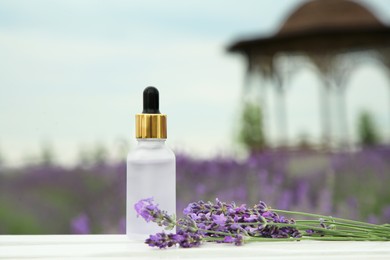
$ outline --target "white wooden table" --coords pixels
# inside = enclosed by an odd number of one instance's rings
[[[174,248],[162,250],[150,248],[141,241],[131,241],[124,235],[0,235],[0,259],[62,259],[66,258],[83,259],[194,259],[213,259],[217,258],[244,259],[327,259],[390,259],[390,242],[336,242],[314,241],[288,242],[268,242],[252,243],[239,247],[223,244],[207,244],[197,248],[186,249]]]

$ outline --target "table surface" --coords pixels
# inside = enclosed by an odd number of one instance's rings
[[[65,258],[88,259],[209,259],[221,258],[242,259],[314,259],[390,259],[390,242],[354,242],[344,241],[340,242],[318,241],[283,242],[259,242],[246,244],[238,247],[230,244],[217,244],[211,243],[205,244],[198,248],[184,249],[180,248],[158,249],[150,248],[141,241],[130,240],[124,235],[0,235],[0,259],[61,259]]]

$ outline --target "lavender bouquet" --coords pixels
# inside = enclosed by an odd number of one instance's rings
[[[390,241],[390,224],[378,225],[357,221],[301,212],[272,209],[262,201],[250,208],[245,205],[237,206],[234,202],[230,203],[221,202],[217,198],[215,203],[202,201],[190,203],[183,211],[184,217],[176,221],[175,215],[170,215],[165,211],[159,209],[158,205],[154,203],[153,198],[140,200],[134,207],[138,214],[148,222],[153,222],[163,227],[167,230],[172,230],[176,225],[178,233],[167,233],[163,232],[151,235],[146,239],[145,243],[152,247],[165,248],[178,245],[184,248],[200,246],[202,242],[232,243],[238,246],[248,242],[265,241],[289,241],[312,240],[345,241]],[[309,219],[296,220],[279,215],[278,213],[287,214],[303,217]]]

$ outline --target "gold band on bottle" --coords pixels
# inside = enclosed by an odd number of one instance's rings
[[[164,114],[136,114],[136,138],[149,138],[166,139],[167,137],[167,119],[166,121],[167,116]]]

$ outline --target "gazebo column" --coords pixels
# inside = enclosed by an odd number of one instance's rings
[[[261,85],[259,87],[261,91],[261,98],[260,102],[262,111],[263,127],[264,134],[265,140],[268,140],[268,142],[271,142],[271,135],[270,128],[271,130],[270,123],[271,125],[270,117],[271,113],[269,109],[268,97],[268,93],[269,85],[272,84],[273,74],[273,55],[265,55],[258,53],[256,56],[256,71],[258,72]]]
[[[346,94],[346,90],[345,86],[338,86],[336,89],[337,107],[338,113],[339,111],[339,121],[338,119],[340,137],[339,144],[341,148],[345,148],[348,149],[350,144],[349,131],[348,127],[347,112]]]
[[[390,54],[387,61],[388,66],[386,66],[387,71],[386,75],[387,73],[387,78],[389,82],[388,93],[389,94],[388,97],[389,105],[388,103],[389,107],[389,116],[388,120],[389,118],[388,125],[389,125],[388,132],[388,141],[390,144]]]
[[[336,127],[338,128],[336,132],[336,139],[337,143],[341,148],[345,148],[349,146],[350,142],[348,127],[346,96],[346,82],[352,70],[356,65],[357,60],[351,55],[334,52],[330,52],[325,54],[323,53],[311,54],[311,60],[318,70],[323,84],[324,97],[320,95],[321,109],[323,136],[324,142],[330,142],[335,138],[332,138],[333,131],[332,126],[332,115],[329,109],[333,107],[331,103],[331,94],[335,94],[336,104],[335,102],[336,111],[333,111],[335,116],[337,116]]]
[[[346,97],[347,86],[347,82],[353,70],[357,67],[360,62],[360,56],[355,55],[352,53],[347,54],[340,54],[336,55],[333,59],[331,72],[330,76],[334,83],[335,87],[337,102],[337,108],[339,116],[338,119],[339,132],[340,136],[339,144],[342,149],[349,149],[351,143],[349,130],[348,123],[347,104]]]
[[[389,108],[389,112],[388,125],[389,126],[388,129],[388,134],[387,139],[388,137],[388,141],[390,144],[390,85],[389,83],[388,92],[388,98],[389,104],[388,102],[389,107],[387,108]],[[387,77],[387,78],[390,84],[390,58],[389,60],[389,66],[386,66],[387,72],[386,71]]]
[[[332,106],[331,102],[332,92],[332,86],[331,82],[329,78],[329,72],[330,66],[331,54],[308,53],[310,60],[317,70],[319,78],[322,83],[320,86],[319,94],[320,116],[320,122],[322,133],[321,132],[323,145],[325,149],[331,148],[333,143],[333,133],[332,114],[331,110]]]
[[[325,147],[330,146],[332,139],[332,134],[331,113],[330,109],[331,107],[331,95],[330,97],[331,91],[331,87],[329,83],[326,79],[322,80],[323,84],[320,87],[319,93],[320,115],[319,120],[320,118],[320,123],[322,131],[321,136],[322,134],[322,142],[324,146]]]
[[[388,126],[389,126],[388,130],[388,134],[387,139],[388,137],[388,141],[390,144],[390,48],[382,48],[377,50],[378,55],[378,59],[382,62],[383,66],[384,66],[386,75],[389,82],[388,95],[389,93],[388,99],[389,97],[389,111]]]
[[[279,133],[278,140],[278,145],[282,147],[284,147],[288,145],[288,124],[287,119],[286,98],[286,93],[285,88],[283,85],[282,79],[280,77],[276,77],[275,84],[276,84],[275,88],[276,100],[275,104],[276,104],[277,125],[278,129],[278,135]]]
[[[286,102],[287,84],[285,83],[289,82],[292,76],[298,69],[300,67],[297,62],[297,56],[284,53],[282,53],[273,56],[272,63],[272,76],[273,82],[275,86],[276,102],[277,113],[279,133],[279,146],[285,147],[289,145],[289,127],[287,115],[287,106]]]
[[[257,76],[259,77],[260,91],[260,106],[262,118],[262,123],[264,139],[269,141],[270,135],[270,130],[269,125],[270,123],[269,118],[270,120],[269,113],[269,108],[267,94],[267,89],[269,81],[269,79],[265,78],[261,73]]]

